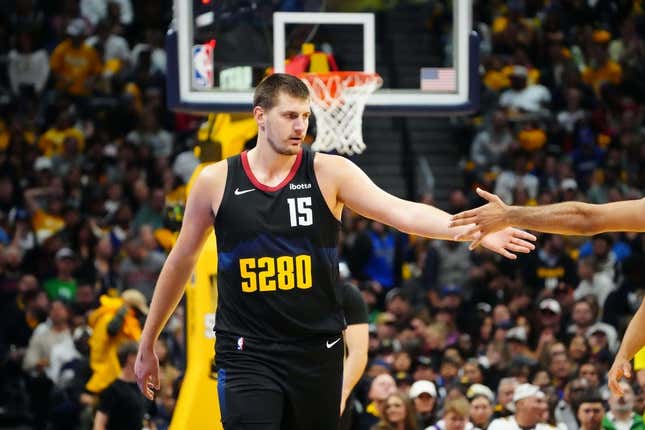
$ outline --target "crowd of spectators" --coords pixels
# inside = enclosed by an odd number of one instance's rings
[[[378,223],[347,214],[342,255],[348,272],[357,281],[370,310],[370,360],[365,374],[356,391],[357,429],[501,429],[540,428],[582,429],[645,428],[642,419],[645,383],[643,363],[637,359],[635,380],[623,383],[627,394],[621,399],[610,395],[604,380],[627,322],[642,300],[644,253],[642,234],[605,234],[590,238],[564,238],[543,233],[534,252],[511,263],[483,251],[469,252],[466,244],[426,240],[392,231]],[[506,2],[475,2],[475,26],[481,37],[482,110],[469,124],[470,143],[463,155],[463,184],[456,184],[445,210],[454,213],[483,203],[473,192],[476,185],[495,192],[508,204],[532,205],[574,200],[601,203],[642,197],[645,154],[643,121],[645,94],[639,78],[645,55],[645,17],[639,3],[628,1],[591,2],[514,0]],[[423,5],[432,11],[428,26],[444,26],[451,16],[440,17],[447,8],[441,1]],[[432,195],[424,195],[419,201],[432,202]]]
[[[584,429],[643,428],[645,376],[642,359],[636,359],[636,378],[623,384],[629,392],[621,399],[611,396],[604,381],[626,324],[643,299],[645,252],[642,234],[605,234],[589,238],[567,238],[546,234],[539,235],[536,251],[509,263],[482,250],[469,251],[467,244],[428,240],[405,235],[349,213],[344,219],[343,252],[347,273],[359,286],[370,311],[370,362],[355,392],[356,429],[502,429],[539,428]],[[482,108],[479,115],[467,121],[468,144],[458,142],[463,149],[463,186],[456,184],[444,209],[452,214],[484,203],[474,192],[476,185],[496,193],[508,204],[532,205],[574,200],[601,203],[642,197],[645,154],[643,118],[645,94],[640,77],[645,58],[645,18],[640,3],[628,1],[593,2],[512,0],[474,2],[474,25],[481,37]],[[449,2],[421,2],[431,27],[450,28]],[[433,203],[432,194],[424,194],[418,201]]]
[[[168,232],[176,229],[165,211],[183,203],[188,170],[199,162],[190,151],[199,119],[169,112],[165,105],[165,56],[161,40],[172,10],[170,2],[79,0],[60,1],[20,0],[0,3],[0,56],[5,59],[0,76],[0,427],[47,429],[89,429],[98,409],[100,419],[120,413],[114,398],[131,395],[132,342],[138,339],[157,277],[168,249]],[[411,237],[346,211],[343,218],[341,272],[345,280],[358,285],[370,312],[369,364],[350,401],[356,430],[378,429],[549,428],[628,428],[643,428],[645,371],[624,386],[627,395],[621,399],[609,396],[604,379],[625,324],[642,300],[645,241],[640,234],[606,234],[586,239],[541,235],[535,252],[510,263],[482,250],[469,251],[466,244]],[[574,199],[600,203],[642,196],[645,167],[642,68],[645,63],[645,18],[640,1],[511,0],[475,2],[475,25],[482,38],[482,114],[472,120],[472,142],[462,161],[464,185],[456,184],[445,210],[454,213],[481,203],[473,192],[475,184],[494,191],[508,203],[533,205]],[[156,347],[162,366],[162,388],[154,404],[143,404],[146,427],[167,428],[184,370],[183,315],[180,306]],[[434,26],[450,8],[440,1],[423,2],[422,11],[437,7],[431,22]],[[420,201],[434,203],[428,193]]]
[[[136,401],[127,413],[115,399],[132,393],[132,371],[125,365],[133,360],[131,341],[137,341],[159,271],[165,259],[168,243],[159,238],[172,236],[172,222],[165,212],[185,200],[185,176],[175,162],[177,155],[190,149],[198,119],[169,113],[165,105],[165,53],[162,39],[172,16],[172,1],[80,0],[59,1],[19,0],[0,3],[0,326],[0,428],[66,429],[91,428],[95,415],[115,426],[121,414],[144,423],[132,410],[142,410],[147,421],[158,429],[167,428],[184,366],[182,308],[157,344],[163,369],[164,387],[153,406]],[[130,357],[120,357],[119,347],[129,345]],[[194,166],[199,162],[194,156],[188,162]]]

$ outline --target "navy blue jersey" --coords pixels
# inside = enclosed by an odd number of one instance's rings
[[[248,163],[246,152],[228,159],[228,171],[224,194],[214,223],[218,250],[218,304],[215,328],[218,334],[273,340],[283,340],[335,334],[343,330],[344,320],[340,297],[337,248],[339,237],[340,224],[327,206],[316,180],[313,164],[315,153],[304,149],[299,153],[291,170],[283,182],[275,187],[264,186],[254,177]]]

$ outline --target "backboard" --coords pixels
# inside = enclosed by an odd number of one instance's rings
[[[168,60],[168,104],[171,109],[198,112],[247,112],[251,111],[253,89],[267,73],[293,70],[304,61],[307,72],[338,66],[338,70],[376,72],[383,77],[383,86],[368,98],[364,114],[405,115],[442,115],[468,113],[478,109],[479,85],[479,50],[478,37],[472,30],[471,16],[472,12],[471,0],[454,0],[450,2],[417,2],[389,0],[317,0],[280,2],[281,7],[273,7],[274,2],[263,0],[233,1],[199,0],[175,1],[174,20],[166,40]]]

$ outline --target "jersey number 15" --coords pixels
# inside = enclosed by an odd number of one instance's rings
[[[287,201],[289,207],[290,221],[291,227],[304,226],[309,226],[313,224],[313,219],[312,202],[311,197],[301,197],[297,198],[288,198]]]

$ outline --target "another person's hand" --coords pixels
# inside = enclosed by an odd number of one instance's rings
[[[504,229],[511,226],[507,220],[508,207],[497,195],[489,193],[477,187],[476,191],[482,198],[487,199],[489,203],[474,209],[469,210],[453,215],[451,219],[450,227],[462,226],[474,224],[470,229],[456,236],[456,240],[468,238],[479,232],[481,236],[479,241],[473,242],[472,249],[478,246],[480,241],[487,235]]]
[[[473,242],[469,247],[472,250],[480,244],[484,247],[505,257],[513,260],[518,257],[513,253],[529,253],[535,249],[535,245],[529,241],[536,241],[535,236],[525,231],[513,228],[508,228],[491,234],[483,235]]]
[[[613,364],[608,373],[608,386],[613,395],[619,396],[623,396],[623,391],[620,385],[620,381],[623,377],[626,378],[631,378],[632,374],[632,369],[630,361],[626,359],[620,357],[616,357]]]
[[[138,386],[143,395],[150,400],[154,400],[154,393],[160,389],[159,376],[159,363],[158,358],[152,346],[148,348],[140,345],[135,364],[135,374]]]

